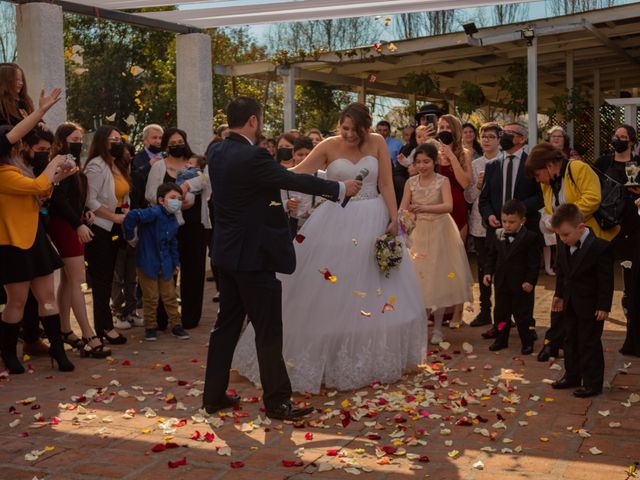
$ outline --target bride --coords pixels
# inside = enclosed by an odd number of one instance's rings
[[[295,242],[298,269],[291,275],[280,275],[283,291],[283,354],[294,391],[319,393],[321,385],[342,390],[354,389],[378,381],[387,383],[398,380],[404,371],[412,368],[421,362],[426,344],[426,320],[423,297],[417,277],[405,247],[402,264],[386,278],[380,272],[374,257],[374,239],[386,232],[396,235],[398,227],[389,153],[383,137],[369,132],[372,122],[370,112],[362,103],[352,103],[341,113],[338,136],[323,140],[293,172],[312,174],[324,168],[330,180],[354,179],[363,168],[369,170],[360,192],[343,209],[339,203],[327,202],[320,205],[299,232]],[[260,382],[253,327],[249,323],[238,344],[232,367],[255,383]]]

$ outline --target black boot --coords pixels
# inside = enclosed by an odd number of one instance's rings
[[[42,317],[42,322],[46,334],[50,344],[49,356],[54,360],[58,363],[58,368],[60,371],[67,372],[73,371],[75,367],[69,360],[66,355],[61,332],[60,319],[59,314]]]
[[[19,328],[19,324],[11,324],[0,320],[0,350],[2,359],[6,367],[11,374],[21,374],[25,373],[25,369],[20,362],[17,356],[17,345]]]

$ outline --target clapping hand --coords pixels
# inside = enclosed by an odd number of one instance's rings
[[[40,93],[39,104],[39,108],[43,114],[47,112],[52,106],[60,100],[60,96],[62,91],[60,88],[54,88],[48,96],[44,95],[46,94],[43,88]]]
[[[67,159],[65,155],[58,155],[52,159],[49,164],[55,169],[55,173],[53,177],[53,183],[57,183],[74,174],[78,171],[78,166],[71,166],[66,163]]]
[[[534,288],[533,285],[527,282],[522,283],[522,287],[523,291],[527,293],[531,293],[532,292]]]
[[[346,180],[344,182],[346,189],[346,197],[353,197],[357,195],[361,189],[362,187],[362,181],[356,180]]]

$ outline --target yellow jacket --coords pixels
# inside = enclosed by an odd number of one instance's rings
[[[27,177],[16,167],[8,165],[0,165],[0,245],[11,245],[23,249],[28,249],[33,246],[38,226],[38,218],[40,207],[35,196],[48,196],[51,192],[52,185],[47,177],[43,174],[34,179]]]
[[[585,162],[576,160],[577,161],[570,161],[565,171],[563,182],[564,194],[566,203],[572,203],[576,205],[585,217],[585,223],[594,233],[598,237],[610,241],[618,234],[620,227],[618,226],[608,230],[603,230],[599,225],[593,215],[598,210],[601,200],[601,187],[599,178],[590,166]],[[553,193],[551,186],[546,184],[541,185],[544,201],[544,207],[545,213],[552,215]]]

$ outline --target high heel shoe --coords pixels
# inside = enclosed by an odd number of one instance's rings
[[[109,344],[116,345],[124,344],[127,342],[127,338],[118,332],[118,336],[117,337],[113,337],[107,336],[106,332],[101,335],[101,340],[106,340]]]
[[[6,367],[11,374],[24,374],[25,370],[23,366],[20,362],[17,356],[17,347],[19,324],[11,324],[0,320],[0,355]]]
[[[83,340],[79,338],[73,339],[68,338],[72,335],[75,335],[73,331],[72,330],[68,332],[60,332],[61,335],[63,340],[63,343],[69,345],[74,349],[81,350],[84,346]]]
[[[81,357],[87,357],[96,358],[100,359],[108,357],[112,353],[110,349],[105,350],[104,344],[92,347],[88,344],[95,339],[100,339],[96,335],[91,337],[82,339],[84,345],[80,352]]]
[[[60,318],[58,314],[42,317],[42,323],[50,345],[49,356],[50,354],[53,369],[54,361],[57,362],[59,371],[66,372],[70,372],[75,369],[74,365],[69,360],[66,354],[60,328]]]

